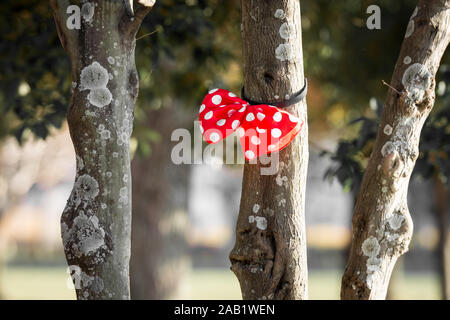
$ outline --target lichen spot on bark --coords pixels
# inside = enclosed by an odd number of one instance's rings
[[[278,19],[285,19],[286,17],[286,15],[283,9],[277,9],[275,12],[274,17]]]
[[[391,127],[388,123],[387,126],[386,124],[383,130],[384,134],[388,135],[388,136],[392,134],[393,129],[392,126]]]
[[[97,130],[99,135],[102,140],[107,140],[111,138],[111,132],[109,130],[105,129],[104,125],[99,125],[98,129]]]
[[[280,37],[286,40],[290,39],[294,34],[293,29],[293,27],[287,23],[283,23],[280,27],[279,31]]]
[[[75,183],[74,188],[77,194],[80,199],[89,201],[94,199],[98,196],[99,192],[99,186],[97,180],[96,180],[92,177],[86,174],[84,174],[77,179]]]
[[[89,90],[101,88],[106,87],[109,80],[109,76],[107,70],[96,61],[94,61],[88,66],[82,69],[80,77],[80,84],[81,90]]]
[[[261,230],[266,230],[267,228],[267,220],[265,217],[257,216],[250,215],[248,219],[249,223],[252,224],[256,222],[256,227]]]
[[[294,55],[292,45],[287,43],[281,43],[275,50],[275,55],[278,60],[283,61],[288,61],[293,59]]]
[[[379,273],[381,265],[381,259],[376,258],[380,251],[380,246],[378,241],[375,237],[371,236],[365,240],[362,244],[361,248],[364,255],[368,257],[366,262],[367,274],[366,283],[368,288],[371,289],[375,277],[377,277]]]
[[[119,206],[126,205],[124,206],[128,205],[129,199],[128,192],[128,188],[126,187],[122,187],[119,191],[119,198],[118,203],[119,201]]]
[[[95,6],[94,4],[90,2],[85,2],[81,8],[81,15],[85,21],[89,23],[92,22],[95,11]]]
[[[103,259],[103,255],[101,254],[96,255],[97,250],[103,247],[106,248],[105,241],[105,231],[99,224],[99,220],[95,215],[90,216],[86,215],[81,209],[78,215],[74,218],[72,227],[69,230],[67,226],[64,222],[61,226],[63,233],[63,241],[65,247],[71,247],[71,253],[77,257],[88,256],[96,257],[97,261]]]
[[[419,63],[415,63],[408,67],[404,73],[402,79],[402,83],[407,92],[407,96],[414,102],[420,102],[424,99],[425,91],[430,88],[432,84],[432,80],[433,76],[429,70],[426,66]]]
[[[390,225],[391,229],[395,231],[399,229],[405,219],[403,215],[395,213],[388,219],[389,227]]]
[[[84,169],[84,163],[83,159],[80,156],[76,155],[76,171],[79,172]]]
[[[85,67],[81,72],[80,77],[80,90],[90,90],[87,98],[90,104],[99,108],[101,108],[111,103],[113,98],[111,93],[107,86],[110,76],[108,72],[101,64],[94,60],[90,65]]]
[[[93,89],[88,95],[88,101],[93,105],[99,108],[101,108],[108,105],[112,102],[112,95],[108,88],[104,88]]]
[[[383,146],[381,150],[381,153],[383,157],[386,157],[388,155],[396,152],[394,144],[391,141],[387,141]]]
[[[369,257],[376,256],[379,254],[380,250],[380,246],[377,239],[374,237],[372,236],[368,238],[362,243],[361,249],[364,255]]]
[[[255,219],[256,223],[256,227],[261,230],[266,230],[267,228],[267,219],[264,217],[256,216]]]

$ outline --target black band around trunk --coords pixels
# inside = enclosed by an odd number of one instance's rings
[[[283,108],[296,104],[305,98],[307,93],[307,80],[305,77],[304,81],[304,85],[302,89],[293,95],[288,99],[283,101],[273,102],[259,102],[249,99],[245,96],[244,87],[242,87],[241,94],[241,98],[246,101],[251,105],[259,105],[263,104],[275,106],[279,108]]]

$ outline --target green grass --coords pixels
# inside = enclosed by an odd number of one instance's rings
[[[75,299],[74,290],[67,287],[68,276],[65,266],[49,267],[10,266],[0,270],[0,294],[3,299]],[[179,299],[241,299],[239,284],[232,272],[226,269],[195,269],[185,281],[186,287]],[[398,274],[392,281],[392,298],[397,299],[439,299],[438,280],[434,274]],[[309,276],[309,299],[339,299],[340,273],[336,271],[312,271]]]
[[[67,287],[67,282],[69,275],[66,271],[66,266],[54,267],[2,267],[0,275],[0,294],[3,299],[58,299],[62,300],[71,299],[75,299],[75,294],[74,290]]]

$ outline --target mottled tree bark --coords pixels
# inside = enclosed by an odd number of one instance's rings
[[[151,156],[136,155],[132,162],[133,192],[132,247],[130,268],[131,290],[131,299],[167,299],[180,297],[180,290],[182,290],[182,280],[185,276],[190,263],[187,253],[187,247],[185,235],[187,220],[188,190],[190,171],[190,166],[184,165],[175,165],[171,160],[172,144],[168,143],[171,139],[171,135],[174,129],[187,127],[187,118],[182,109],[172,106],[150,111],[147,116],[147,127],[157,131],[160,136],[159,142],[152,144]]]
[[[422,127],[434,104],[435,94],[435,77],[442,56],[450,40],[450,0],[420,0],[409,22],[401,50],[392,78],[375,144],[360,189],[353,215],[352,245],[349,260],[342,280],[341,299],[385,299],[391,273],[398,257],[407,251],[413,231],[413,226],[407,204],[407,194],[410,177],[419,153],[418,147]]]
[[[278,171],[271,175],[262,174],[265,165],[260,162],[256,164],[245,163],[241,201],[236,233],[236,243],[230,255],[232,270],[239,280],[243,299],[307,299],[307,271],[304,203],[308,155],[308,135],[306,102],[304,100],[285,110],[299,117],[304,124],[300,133],[289,145],[274,156],[279,155]],[[241,0],[245,95],[255,101],[281,101],[301,89],[304,83],[301,29],[300,2],[296,0],[268,1],[257,0]]]
[[[134,105],[138,94],[138,76],[134,59],[135,35],[143,19],[155,1],[142,1],[133,18],[126,11],[123,1],[109,0],[82,1],[81,14],[81,29],[70,30],[66,22],[70,14],[65,13],[70,1],[58,0],[51,0],[55,20],[61,43],[70,56],[72,66],[73,92],[67,118],[77,158],[77,168],[75,184],[61,218],[61,229],[65,253],[74,282],[78,299],[130,299],[129,274],[131,219],[131,181],[129,147],[129,140],[132,130]]]
[[[441,288],[441,295],[443,299],[448,300],[450,299],[450,245],[449,222],[448,216],[449,214],[449,190],[442,182],[439,177],[435,176],[434,179],[434,193],[435,203],[434,210],[436,215],[439,233],[439,240],[437,248],[437,253],[439,264],[439,272]]]

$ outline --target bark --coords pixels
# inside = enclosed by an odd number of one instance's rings
[[[245,163],[244,170],[242,194],[236,232],[236,243],[230,255],[231,268],[240,282],[243,299],[307,299],[307,270],[304,204],[308,154],[308,135],[306,101],[293,105],[286,110],[299,117],[304,124],[300,133],[288,146],[272,156],[279,156],[278,171],[271,175],[261,174],[266,166],[260,162],[256,164]],[[296,0],[268,1],[257,0],[249,1],[242,0],[241,4],[242,8],[242,27],[245,93],[248,98],[257,101],[279,101],[301,89],[304,83],[301,29],[300,2]],[[260,224],[252,222],[256,218],[260,220]]]
[[[437,253],[439,262],[439,272],[441,288],[441,295],[443,299],[450,300],[450,238],[448,230],[448,218],[449,210],[448,201],[449,191],[448,189],[437,176],[434,179],[435,214],[437,218],[439,234],[439,240],[437,249]]]
[[[66,23],[68,16],[66,10],[70,3],[63,0],[52,0],[51,3],[59,37],[63,46],[70,56],[72,67],[73,92],[67,116],[71,136],[76,153],[77,167],[75,184],[61,218],[61,230],[65,254],[74,282],[78,299],[130,299],[129,278],[130,239],[131,225],[131,182],[129,148],[129,142],[133,121],[133,110],[138,92],[138,76],[134,61],[135,35],[144,17],[151,7],[139,6],[133,19],[127,14],[123,1],[99,0],[88,2],[82,0],[81,19],[81,29],[69,30]]]
[[[450,36],[450,0],[420,0],[409,22],[398,60],[392,78],[375,144],[361,186],[355,207],[352,222],[352,245],[350,255],[342,281],[341,299],[385,299],[391,273],[398,257],[407,251],[413,231],[413,226],[407,204],[407,193],[410,177],[419,153],[418,147],[421,130],[434,104],[435,94],[435,77],[442,56],[449,42]]]
[[[182,280],[186,275],[189,264],[185,234],[185,228],[187,224],[188,187],[189,182],[190,166],[184,165],[175,165],[170,161],[172,148],[170,143],[172,131],[178,128],[187,127],[186,118],[182,108],[166,107],[159,110],[151,111],[147,118],[147,126],[160,134],[160,142],[152,145],[151,155],[147,157],[136,155],[132,163],[133,191],[133,202],[132,239],[132,250],[130,267],[131,293],[132,299],[167,299],[179,297],[182,286]]]

